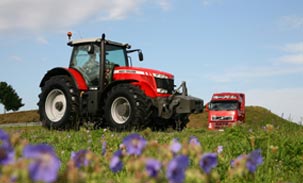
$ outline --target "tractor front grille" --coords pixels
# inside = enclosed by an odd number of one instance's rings
[[[174,89],[174,81],[173,79],[157,78],[155,77],[156,82],[157,86],[157,88],[162,90],[166,90],[168,94],[172,94],[172,93]]]

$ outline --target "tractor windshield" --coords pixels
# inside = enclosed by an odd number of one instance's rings
[[[239,103],[236,101],[218,101],[214,102],[211,102],[209,108],[210,110],[219,111],[224,111],[235,110],[239,109]]]
[[[127,66],[128,64],[126,51],[124,47],[117,46],[113,45],[106,45],[106,64],[114,64],[120,66]]]

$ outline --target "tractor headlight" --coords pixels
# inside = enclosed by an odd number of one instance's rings
[[[168,76],[164,75],[165,74],[153,73],[153,76],[156,78],[164,79],[168,79]]]
[[[165,89],[159,88],[157,88],[157,93],[166,94],[169,92]]]

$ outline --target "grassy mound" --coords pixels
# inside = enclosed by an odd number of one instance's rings
[[[297,125],[293,123],[285,119],[284,119],[273,113],[269,110],[265,108],[258,106],[247,106],[246,109],[246,118],[245,125],[248,125],[252,127],[260,126],[264,126],[269,123],[274,125],[277,126],[285,125],[285,124],[289,123],[289,125]],[[187,127],[192,128],[207,128],[208,122],[208,114],[209,113],[206,112],[199,114],[194,114],[190,116],[190,121],[187,126]]]
[[[269,110],[262,107],[256,106],[249,106],[247,107],[246,108],[246,124],[254,126],[255,125],[259,125],[257,126],[264,125],[270,123],[278,126],[279,125],[290,122],[274,114],[270,111]],[[39,115],[37,111],[38,110],[29,110],[31,111],[26,111],[16,112],[4,114],[0,114],[0,124],[10,123],[23,122],[38,122],[39,120]],[[208,124],[208,115],[207,111],[199,114],[193,114],[189,117],[190,121],[187,126],[189,128],[207,128]]]
[[[12,113],[0,114],[0,124],[12,123],[23,122],[38,122],[40,117],[37,111],[38,110],[31,110],[29,111],[14,112]]]

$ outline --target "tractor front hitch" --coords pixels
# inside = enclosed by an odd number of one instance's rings
[[[158,116],[163,118],[165,119],[169,119],[173,117],[173,115],[184,114],[199,113],[203,111],[203,100],[200,99],[195,97],[189,96],[188,97],[188,93],[185,80],[183,81],[179,87],[174,91],[172,95],[167,98],[157,98],[156,101],[156,106],[158,106]],[[182,90],[181,92],[179,91]]]

